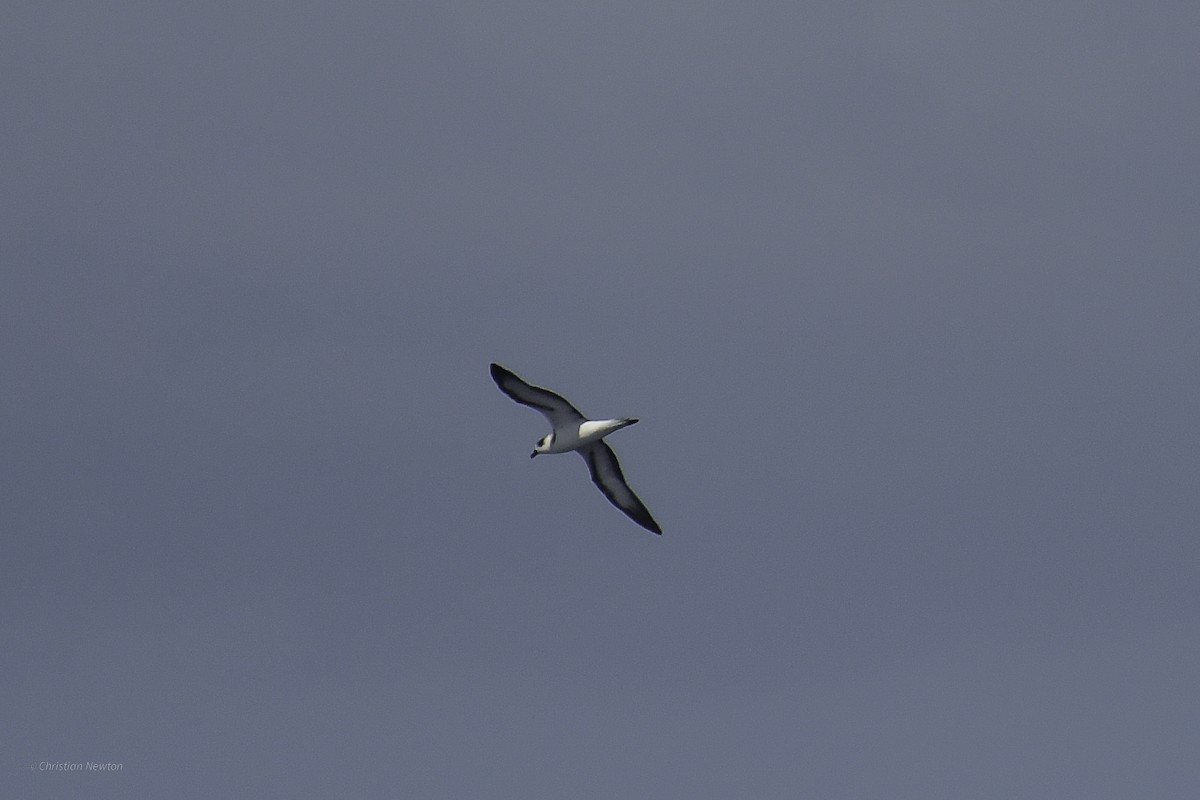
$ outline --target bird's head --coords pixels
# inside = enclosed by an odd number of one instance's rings
[[[530,457],[531,459],[537,456],[538,454],[548,452],[554,440],[554,434],[552,432],[543,437],[536,443],[535,448]]]

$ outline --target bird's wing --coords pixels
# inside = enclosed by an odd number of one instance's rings
[[[618,508],[634,521],[651,532],[661,535],[662,531],[645,506],[630,488],[623,475],[618,461],[613,450],[602,439],[578,450],[587,463],[593,481],[604,495]]]
[[[490,366],[491,376],[501,391],[518,403],[534,408],[544,414],[556,429],[562,427],[566,424],[582,422],[586,419],[580,412],[561,396],[546,389],[528,384],[514,373],[493,362]]]

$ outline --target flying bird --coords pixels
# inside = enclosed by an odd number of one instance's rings
[[[636,418],[589,420],[565,399],[552,391],[528,384],[514,373],[493,362],[490,366],[491,376],[501,391],[517,402],[540,411],[552,424],[552,431],[538,441],[530,458],[543,454],[578,451],[587,463],[592,480],[609,501],[634,521],[651,532],[661,535],[662,531],[645,506],[627,484],[615,454],[603,440],[605,436],[637,422]]]

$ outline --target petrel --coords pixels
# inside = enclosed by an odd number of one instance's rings
[[[662,531],[645,506],[627,484],[614,451],[603,441],[604,437],[639,420],[635,418],[589,420],[564,398],[549,390],[529,384],[509,370],[495,363],[490,364],[490,374],[500,390],[517,402],[540,411],[551,423],[553,430],[537,442],[530,458],[545,453],[579,452],[587,463],[592,480],[609,501],[634,521],[651,532],[661,535]]]

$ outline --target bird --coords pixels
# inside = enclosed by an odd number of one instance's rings
[[[552,431],[537,442],[530,458],[543,454],[578,451],[587,464],[592,480],[610,502],[635,522],[650,532],[661,535],[662,530],[643,503],[629,487],[613,450],[603,439],[611,433],[638,422],[636,418],[589,420],[562,396],[549,390],[529,384],[511,371],[496,363],[490,363],[490,374],[500,390],[516,402],[538,410],[546,417],[552,426]]]

